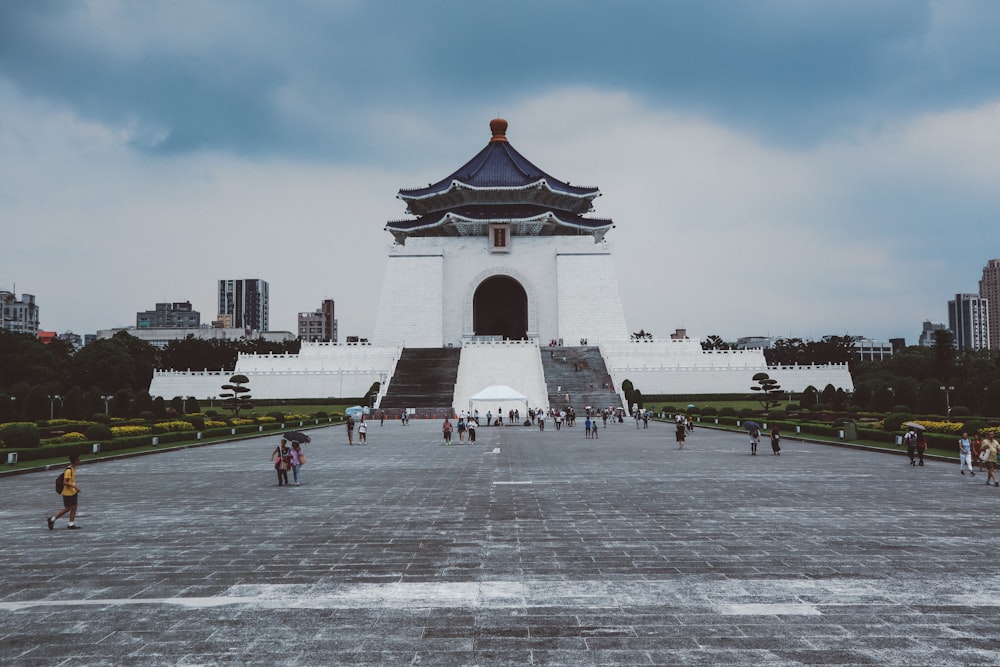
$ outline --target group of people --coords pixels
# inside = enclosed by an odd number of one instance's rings
[[[358,441],[359,446],[367,444],[367,432],[368,428],[367,423],[363,415],[360,421],[357,425]],[[348,415],[345,422],[345,426],[348,438],[348,445],[353,445],[354,443],[355,422],[352,415]],[[405,426],[407,422],[403,422]]]
[[[442,432],[445,445],[452,445],[452,433],[457,429],[459,438],[459,444],[474,444],[476,441],[476,431],[478,427],[478,412],[474,415],[470,415],[463,410],[459,413],[457,421],[457,426],[451,422],[450,418],[445,417],[442,427]]]
[[[272,453],[271,459],[278,478],[278,486],[300,485],[300,470],[306,459],[300,443],[294,440],[290,442],[286,438],[282,438],[279,444]],[[292,483],[289,482],[288,471],[292,471]]]
[[[757,454],[757,449],[761,439],[761,432],[759,424],[753,421],[749,421],[744,424],[750,437],[751,453],[752,457]],[[781,435],[779,425],[773,424],[770,433],[770,439],[773,455],[780,455],[781,447],[780,449]]]
[[[958,441],[958,447],[960,462],[960,473],[965,476],[965,470],[969,470],[970,476],[975,476],[974,466],[978,465],[980,472],[987,471],[986,485],[1000,486],[996,473],[997,460],[1000,453],[1000,443],[995,439],[993,431],[986,431],[981,435],[977,432],[971,439],[966,431]]]

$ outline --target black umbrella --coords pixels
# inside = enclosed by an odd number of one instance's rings
[[[744,427],[749,431],[754,429],[759,430],[761,426],[755,421],[750,420],[743,423]]]
[[[301,432],[297,431],[292,431],[284,434],[285,439],[295,442],[302,443],[307,443],[311,442],[311,438],[307,435]]]

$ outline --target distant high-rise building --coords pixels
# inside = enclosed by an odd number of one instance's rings
[[[989,305],[989,310],[993,315],[988,327],[989,335],[988,349],[1000,348],[1000,259],[990,259],[983,270],[982,278],[979,283],[979,296],[987,301]]]
[[[37,335],[39,331],[39,308],[36,304],[34,295],[22,293],[20,301],[13,292],[0,290],[0,330]]]
[[[155,304],[155,309],[151,311],[137,312],[136,319],[136,327],[141,329],[156,328],[196,328],[200,326],[200,313],[193,310],[191,302],[159,303]]]
[[[220,321],[224,320],[227,315],[232,317],[231,324],[232,328],[242,328],[261,332],[269,331],[269,287],[266,281],[259,279],[240,279],[236,280],[218,280],[218,313]]]
[[[989,302],[978,294],[972,293],[956,294],[955,300],[948,301],[949,328],[954,335],[956,347],[960,350],[976,350],[989,349],[990,344],[989,325]]]
[[[921,333],[918,339],[918,345],[922,347],[929,347],[933,346],[938,332],[946,330],[944,323],[934,323],[924,320]]]
[[[313,312],[299,312],[298,317],[298,338],[303,341],[314,342],[337,342],[337,321],[335,317],[335,305],[333,300],[327,299],[321,303],[321,308]]]

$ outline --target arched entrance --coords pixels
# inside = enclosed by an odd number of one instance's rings
[[[477,287],[473,299],[473,329],[476,336],[498,335],[508,339],[519,340],[527,337],[528,319],[527,294],[519,282],[507,276],[495,276],[485,280]]]

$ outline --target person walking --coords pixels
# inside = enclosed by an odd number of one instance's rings
[[[928,447],[925,433],[922,431],[917,432],[916,445],[916,451],[919,463],[917,464],[920,466],[924,466],[924,453]]]
[[[288,473],[290,454],[286,439],[282,438],[279,444],[272,453],[271,460],[274,464],[278,479],[278,486],[288,485]]]
[[[975,472],[973,468],[972,457],[972,442],[967,433],[963,432],[962,436],[958,441],[958,446],[960,458],[960,474],[965,475],[965,468],[968,467],[971,476],[975,476]]]
[[[53,530],[57,519],[69,512],[69,522],[67,528],[73,530],[81,528],[74,523],[78,507],[78,498],[80,491],[76,479],[76,469],[80,460],[79,454],[72,454],[69,458],[69,463],[63,473],[63,484],[61,494],[64,507],[54,515],[47,518],[47,525],[49,530]]]
[[[903,436],[903,441],[906,446],[907,453],[911,466],[916,466],[916,455],[917,437],[916,430],[911,427],[909,431]]]
[[[355,425],[354,421],[353,416],[349,415],[348,414],[346,422],[346,429],[349,442],[348,445],[353,445],[353,437]]]
[[[780,455],[780,442],[781,436],[779,427],[775,424],[773,425],[771,430],[770,437],[773,455]]]
[[[367,444],[367,438],[366,440],[367,430],[367,423],[363,417],[358,425],[358,429],[359,445]]]
[[[685,443],[686,435],[687,431],[685,423],[678,419],[675,423],[676,440],[679,446],[678,449],[683,450]]]
[[[588,413],[584,423],[585,425],[585,439],[591,439],[592,423],[591,418]]]
[[[467,428],[466,420],[464,410],[459,416],[457,427],[459,438],[459,443],[464,445]]]
[[[755,456],[757,452],[757,448],[760,438],[760,432],[759,427],[756,422],[750,422],[747,429],[750,438],[751,450],[751,455]]]
[[[451,445],[451,437],[453,429],[453,426],[448,417],[446,417],[442,426],[443,437],[445,445]]]
[[[982,450],[982,438],[978,430],[972,438],[972,459],[975,465],[979,466],[979,472],[985,472],[984,462],[981,456]]]
[[[294,485],[299,487],[300,483],[300,470],[301,466],[305,461],[305,456],[301,449],[300,443],[293,440],[289,454],[289,462],[293,473]]]
[[[983,450],[988,452],[986,462],[985,460],[988,477],[986,484],[988,485],[992,482],[995,486],[1000,487],[1000,482],[997,481],[996,469],[998,453],[1000,453],[1000,444],[994,438],[993,432],[987,430],[982,441]]]
[[[468,436],[468,444],[474,444],[476,441],[476,429],[478,425],[476,417],[469,419],[467,424]]]

